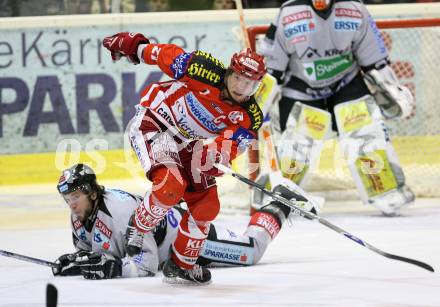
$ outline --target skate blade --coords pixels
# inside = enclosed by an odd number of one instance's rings
[[[212,283],[212,280],[202,283],[200,282],[192,281],[184,279],[177,277],[164,277],[163,279],[163,283],[165,283],[178,286],[204,286],[208,285]]]

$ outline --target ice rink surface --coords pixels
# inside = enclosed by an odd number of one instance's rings
[[[291,226],[285,225],[278,236],[269,247],[261,262],[254,267],[220,268],[212,269],[213,284],[201,287],[179,287],[163,284],[161,273],[153,278],[121,279],[97,281],[89,281],[79,277],[53,277],[50,268],[0,256],[0,306],[45,306],[45,289],[48,282],[57,286],[59,297],[59,306],[378,306],[382,307],[401,306],[440,306],[440,199],[419,199],[414,206],[406,209],[401,217],[385,218],[373,209],[364,207],[359,202],[327,203],[322,213],[326,219],[371,244],[387,252],[423,261],[432,265],[437,272],[431,273],[413,265],[388,259],[370,251],[316,222],[296,218]],[[68,223],[69,212],[53,188],[47,189],[34,187],[34,189],[0,188],[0,249],[52,261],[62,254],[73,251]],[[227,225],[234,231],[243,232],[250,217],[244,215],[229,215],[221,214],[216,222]]]

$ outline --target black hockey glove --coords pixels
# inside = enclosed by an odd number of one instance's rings
[[[53,267],[52,270],[54,276],[70,276],[81,275],[81,270],[79,266],[75,262],[76,258],[79,256],[84,255],[90,253],[86,251],[79,251],[74,253],[61,255],[55,262],[56,265],[57,263],[57,267]]]
[[[110,255],[102,254],[94,252],[89,252],[86,254],[84,254],[79,257],[76,257],[75,264],[80,267],[80,274],[82,274],[84,278],[89,279],[107,279],[120,277],[122,274],[122,262],[120,258],[114,257]]]

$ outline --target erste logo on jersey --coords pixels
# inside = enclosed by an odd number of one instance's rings
[[[95,227],[100,230],[102,234],[103,234],[108,238],[110,239],[112,235],[112,231],[106,226],[104,222],[103,222],[98,218],[97,218],[95,223]]]
[[[313,19],[313,15],[311,11],[305,10],[288,15],[283,17],[282,22],[284,29],[284,34],[287,39],[291,40],[291,44],[292,43],[302,42],[307,40],[306,35],[312,32],[316,32],[316,24]]]
[[[359,10],[347,8],[336,8],[335,10],[334,29],[337,31],[359,31],[362,23],[363,14]]]
[[[98,218],[97,218],[95,223],[95,227],[93,236],[93,240],[100,245],[104,250],[108,250],[110,247],[110,241],[112,234],[112,232],[104,222]]]
[[[290,24],[284,28],[284,34],[287,39],[293,39],[297,37],[298,36],[316,32],[316,25],[312,20],[308,21],[299,23],[294,23]]]

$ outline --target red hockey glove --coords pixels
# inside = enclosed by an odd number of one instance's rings
[[[126,56],[131,63],[138,64],[141,62],[140,61],[137,55],[137,49],[140,44],[148,44],[149,40],[143,35],[139,33],[127,32],[121,32],[111,36],[105,37],[103,41],[103,46],[109,50],[114,61],[119,60],[122,56]]]
[[[215,142],[207,145],[204,145],[197,150],[197,147],[194,148],[193,165],[195,165],[198,170],[204,174],[209,176],[220,177],[224,173],[214,166],[216,164],[222,164],[225,166],[230,167],[231,162],[235,157],[237,152],[235,143],[233,145],[233,141],[224,139],[220,137],[218,137]]]

